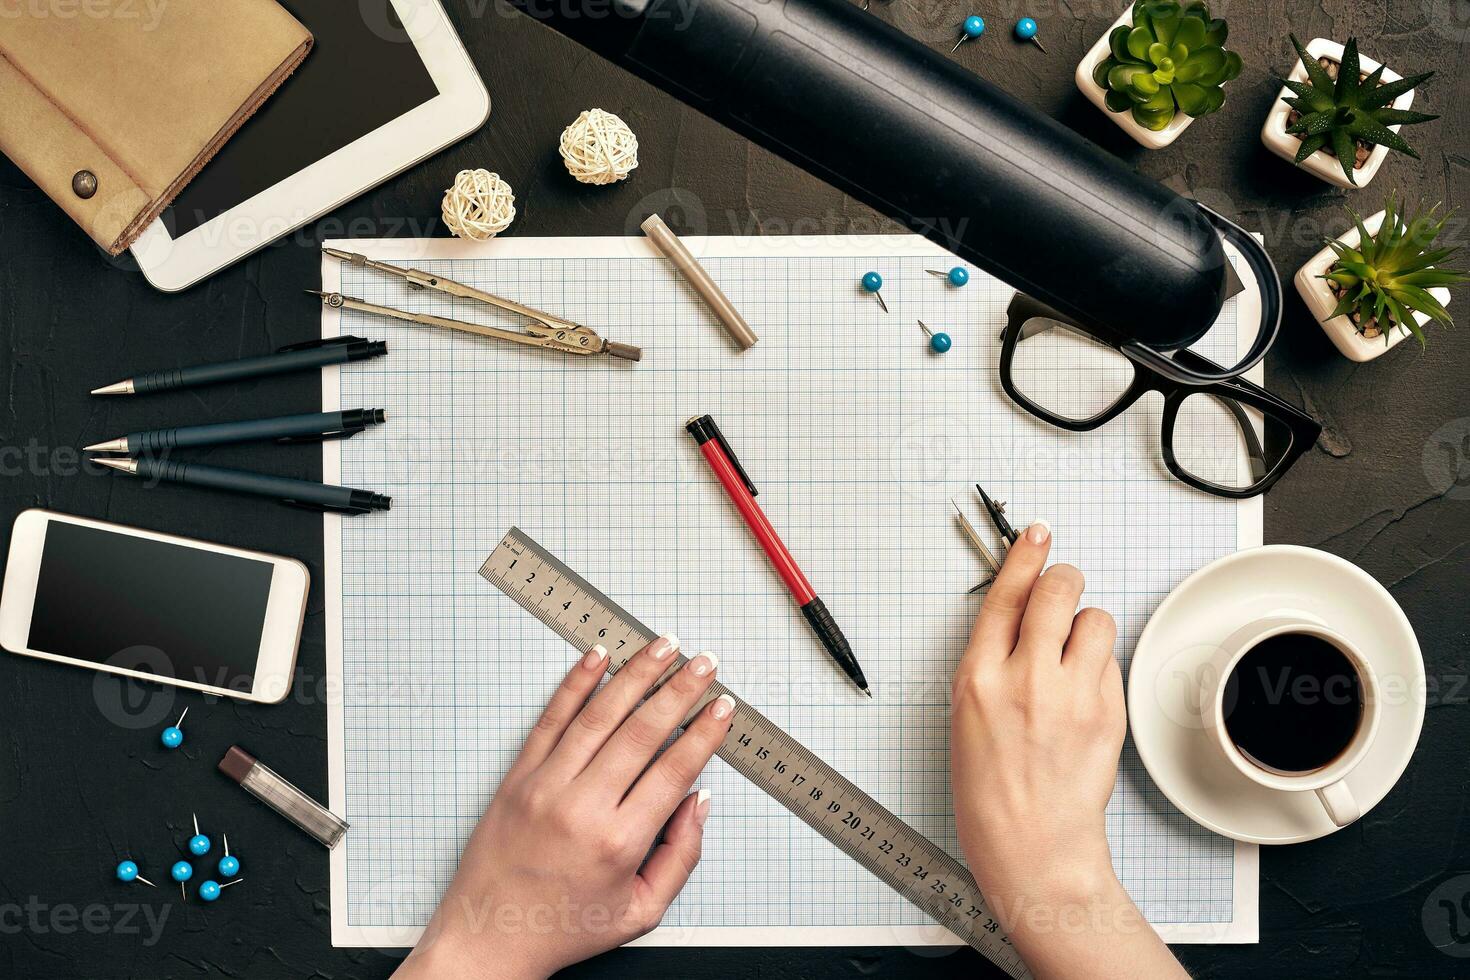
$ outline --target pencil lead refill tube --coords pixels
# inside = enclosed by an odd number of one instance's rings
[[[335,815],[238,746],[232,746],[218,765],[218,769],[269,806],[330,849],[335,846],[349,827],[348,823]]]
[[[658,250],[669,259],[704,302],[742,351],[749,349],[758,342],[758,337],[732,303],[699,262],[677,236],[657,214],[652,214],[639,226]]]

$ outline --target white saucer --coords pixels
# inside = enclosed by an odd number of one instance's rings
[[[1418,741],[1425,711],[1425,675],[1420,649],[1407,618],[1390,594],[1362,569],[1337,556],[1306,547],[1274,545],[1239,552],[1213,562],[1189,576],[1163,600],[1143,630],[1131,662],[1128,686],[1128,711],[1132,736],[1141,759],[1159,789],[1179,810],[1204,827],[1237,840],[1261,844],[1295,843],[1322,837],[1337,830],[1314,793],[1272,791],[1249,780],[1232,767],[1204,730],[1199,691],[1206,662],[1218,643],[1242,625],[1287,609],[1320,621],[1352,641],[1371,662],[1383,692],[1381,728],[1366,758],[1346,779],[1364,814],[1382,799],[1403,773]]]

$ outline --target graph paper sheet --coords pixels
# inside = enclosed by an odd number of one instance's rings
[[[644,239],[366,240],[331,243],[387,262],[428,270],[591,326],[604,337],[643,347],[642,363],[570,357],[347,311],[323,310],[322,332],[387,340],[389,355],[324,373],[324,408],[385,408],[388,424],[324,448],[324,479],[392,495],[391,512],[325,522],[328,666],[336,690],[329,714],[331,804],[352,826],[330,858],[333,943],[397,948],[413,944],[455,870],[460,850],[576,651],[475,573],[507,529],[518,525],[654,630],[678,632],[686,649],[718,651],[721,680],[913,826],[958,856],[948,777],[948,685],[981,599],[965,593],[985,571],[953,520],[952,496],[987,533],[972,483],[1009,502],[1013,522],[1044,516],[1055,532],[1053,558],[1085,569],[1088,602],[1115,614],[1124,663],[1154,606],[1185,576],[1210,560],[1261,541],[1260,501],[1231,502],[1188,489],[1163,471],[1158,440],[1160,403],[1152,396],[1100,430],[1078,435],[1044,425],[1010,403],[998,386],[998,338],[1011,289],[978,272],[963,289],[925,273],[955,261],[918,237],[714,238],[687,241],[762,338],[741,355],[697,298]],[[659,945],[931,945],[955,940],[717,758],[699,783],[714,794],[701,864],[659,928],[641,942]],[[1170,942],[1252,942],[1257,932],[1257,849],[1203,831],[1171,807],[1128,746],[1106,816],[1116,871],[1146,915]],[[851,641],[877,697],[861,697],[823,651],[682,427],[690,416],[713,413],[760,490],[760,502]],[[511,327],[518,318],[324,258],[322,286],[374,303]],[[953,335],[953,350],[932,355],[917,319]],[[889,314],[857,284],[867,270],[881,270]],[[1231,345],[1237,304],[1254,302],[1252,290],[1229,302],[1217,335]]]

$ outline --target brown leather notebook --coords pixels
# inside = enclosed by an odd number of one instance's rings
[[[122,17],[123,5],[82,6],[74,17],[60,18],[36,5],[19,5],[0,30],[0,148],[111,255],[125,250],[241,125],[305,58],[313,42],[309,31],[273,0],[171,0],[163,5],[128,5],[135,16]]]

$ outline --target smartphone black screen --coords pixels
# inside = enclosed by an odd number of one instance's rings
[[[248,693],[252,688],[273,572],[271,563],[52,520],[46,530],[28,641],[29,649]]]

